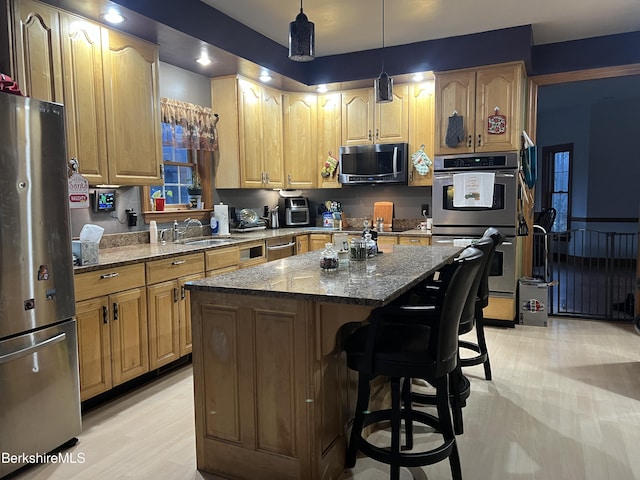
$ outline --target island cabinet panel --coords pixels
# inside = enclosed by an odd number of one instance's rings
[[[201,352],[206,370],[203,372],[204,388],[201,393],[204,409],[204,433],[209,438],[233,442],[240,444],[244,441],[241,432],[241,425],[251,420],[253,416],[252,411],[242,412],[242,407],[245,403],[241,397],[240,372],[241,368],[252,367],[240,360],[239,337],[242,333],[239,318],[239,307],[224,307],[213,305],[204,306],[201,313],[205,320],[200,326],[199,337],[208,340],[210,348]],[[242,413],[246,413],[250,416],[242,419]]]
[[[194,332],[193,355],[199,360],[194,363],[194,374],[198,379],[195,391],[197,445],[197,463],[199,469],[234,478],[270,478],[268,472],[278,472],[277,478],[290,479],[312,479],[310,464],[310,419],[314,414],[313,378],[310,374],[312,354],[308,346],[311,341],[311,310],[307,303],[273,298],[253,297],[249,303],[246,296],[222,294],[211,295],[194,289],[192,293],[192,317]]]

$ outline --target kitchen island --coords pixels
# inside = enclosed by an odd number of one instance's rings
[[[344,467],[347,428],[355,401],[355,378],[350,375],[342,349],[344,339],[355,325],[366,320],[372,309],[389,303],[452,259],[461,248],[449,246],[413,246],[395,245],[390,251],[371,260],[343,266],[331,273],[322,272],[319,266],[321,252],[312,252],[188,283],[187,287],[191,292],[197,466],[199,470],[234,479],[271,479],[328,480],[338,478]]]

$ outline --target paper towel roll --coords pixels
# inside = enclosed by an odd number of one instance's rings
[[[214,215],[218,223],[219,228],[218,233],[220,235],[229,235],[229,212],[228,205],[221,204],[217,205],[214,205]]]

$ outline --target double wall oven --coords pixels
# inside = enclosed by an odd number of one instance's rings
[[[502,245],[497,248],[491,268],[489,280],[490,291],[493,296],[515,298],[517,282],[516,260],[517,256],[517,239],[516,235],[518,214],[518,152],[467,154],[440,156],[434,157],[433,204],[432,244],[467,244],[480,237],[489,226],[498,228],[506,238]],[[475,207],[454,205],[454,175],[469,172],[494,172],[493,196],[491,206]]]

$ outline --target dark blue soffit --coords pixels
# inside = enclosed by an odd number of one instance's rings
[[[386,73],[393,75],[432,70],[441,71],[523,60],[529,75],[564,72],[592,68],[640,63],[640,32],[613,35],[537,46],[533,46],[532,25],[525,25],[509,28],[384,48],[384,61]],[[182,0],[178,3],[153,0],[113,0],[117,3],[144,16],[292,79],[309,85],[375,78],[381,72],[382,50],[378,49],[315,58],[313,62],[292,62],[287,58],[288,49],[204,3],[198,0]]]

